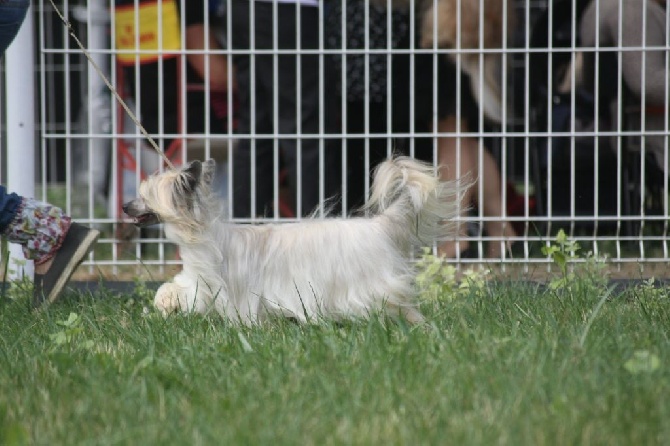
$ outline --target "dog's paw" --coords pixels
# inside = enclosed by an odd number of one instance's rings
[[[180,292],[178,287],[173,284],[163,284],[157,291],[154,301],[155,308],[165,317],[178,311],[180,307],[179,300],[179,296]]]

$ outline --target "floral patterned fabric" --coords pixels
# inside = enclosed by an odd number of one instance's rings
[[[34,260],[37,265],[41,264],[52,258],[55,253],[60,247],[71,223],[71,218],[63,213],[63,209],[33,199],[23,198],[19,209],[13,222],[9,224],[4,234],[10,242],[23,245],[24,256],[28,259]]]

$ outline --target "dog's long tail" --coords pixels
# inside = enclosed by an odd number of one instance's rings
[[[395,237],[400,240],[409,240],[413,246],[430,246],[436,241],[443,240],[454,236],[454,218],[459,214],[461,198],[469,185],[467,180],[447,182],[441,181],[436,174],[434,166],[408,157],[395,157],[380,164],[375,171],[370,198],[366,207],[372,213],[385,216],[394,222]]]

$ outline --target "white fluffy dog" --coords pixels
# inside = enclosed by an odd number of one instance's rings
[[[205,313],[214,309],[222,316],[238,323],[255,324],[274,316],[290,317],[302,322],[325,318],[337,320],[369,316],[380,309],[415,324],[424,319],[417,307],[411,254],[417,247],[427,246],[453,235],[451,221],[456,214],[460,196],[458,184],[441,182],[434,174],[434,167],[406,157],[398,157],[386,161],[377,168],[366,209],[370,217],[309,219],[296,223],[253,225],[231,224],[224,217],[220,200],[210,188],[214,171],[214,161],[194,161],[180,170],[172,170],[150,177],[140,185],[139,198],[126,204],[123,209],[140,226],[163,222],[167,238],[179,246],[184,268],[171,282],[161,285],[155,297],[155,305],[164,315],[178,310]]]

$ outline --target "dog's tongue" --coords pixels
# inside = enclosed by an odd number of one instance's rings
[[[151,213],[148,213],[133,217],[134,218],[133,224],[140,227],[152,225],[160,223],[159,218],[155,214]]]
[[[135,218],[135,224],[142,224],[148,222],[151,218],[151,216],[149,215],[145,214]]]

